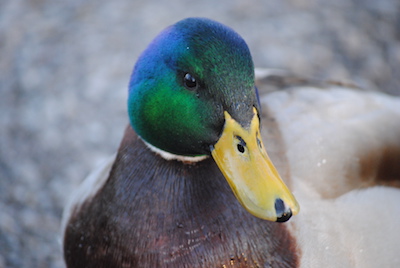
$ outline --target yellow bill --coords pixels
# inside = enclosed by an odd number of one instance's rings
[[[260,135],[259,120],[256,109],[254,107],[254,114],[249,129],[245,129],[225,111],[225,126],[222,134],[211,153],[218,166],[227,180],[236,197],[245,209],[255,216],[266,220],[283,222],[288,220],[292,215],[296,215],[299,211],[299,206],[296,200],[281,178],[266,152]]]

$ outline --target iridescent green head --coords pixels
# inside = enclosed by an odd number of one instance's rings
[[[164,30],[149,46],[140,57],[133,71],[129,88],[128,108],[131,124],[139,136],[154,147],[176,155],[185,156],[211,155],[227,180],[239,202],[252,214],[263,219],[284,222],[299,211],[297,202],[283,182],[268,156],[263,145],[260,134],[259,107],[254,80],[254,67],[248,47],[242,38],[230,28],[211,20],[198,18],[190,18],[181,21]]]
[[[162,150],[175,154],[188,156],[210,154],[210,145],[215,144],[221,133],[224,123],[224,111],[228,111],[230,115],[243,125],[249,125],[253,115],[252,110],[253,105],[258,107],[254,84],[254,67],[249,50],[244,40],[233,30],[217,22],[202,18],[188,18],[169,27],[159,34],[142,54],[136,64],[130,81],[129,90],[128,108],[131,124],[139,136],[152,145]]]

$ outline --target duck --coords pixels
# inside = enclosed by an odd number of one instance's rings
[[[350,85],[307,80],[279,70],[255,69],[249,49],[242,37],[232,29],[216,21],[204,18],[187,18],[167,27],[149,45],[137,60],[130,79],[127,102],[129,121],[117,152],[92,172],[72,195],[63,215],[62,234],[64,259],[67,267],[377,267],[396,267],[400,262],[397,252],[400,245],[398,227],[400,223],[400,182],[400,98],[376,92],[364,91]]]

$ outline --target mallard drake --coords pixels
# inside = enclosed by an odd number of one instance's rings
[[[263,85],[274,85],[271,81],[279,81],[278,88],[287,88],[294,85],[282,82],[285,75],[256,70],[260,95],[255,84],[254,67],[248,47],[241,37],[230,28],[211,20],[199,18],[189,18],[170,26],[158,35],[139,58],[134,68],[129,87],[128,110],[130,119],[117,154],[93,172],[77,191],[65,211],[63,227],[64,257],[68,267],[339,267],[399,261],[393,246],[385,250],[385,257],[376,258],[377,246],[367,247],[376,239],[384,239],[392,245],[399,245],[400,237],[394,230],[400,221],[400,211],[394,204],[400,201],[400,194],[397,188],[379,186],[358,190],[363,182],[363,187],[379,184],[382,169],[388,169],[398,180],[399,170],[389,159],[389,164],[366,165],[386,159],[383,153],[374,154],[373,149],[390,148],[390,159],[400,154],[400,102],[397,98],[330,85],[323,90],[304,86],[304,80],[288,79],[302,84],[303,88],[267,93]],[[392,233],[377,234],[365,210],[372,202],[374,193],[380,205],[372,206],[372,218],[381,220],[390,211]],[[265,150],[263,140],[285,180],[302,204],[302,212],[288,223],[280,224],[299,212],[299,205],[281,178]],[[363,145],[370,139],[376,139],[375,147],[368,153],[370,161],[359,157],[364,152]],[[260,131],[260,118],[263,118],[263,132]],[[361,140],[353,133],[364,134]],[[369,115],[369,107],[373,107],[373,115]],[[355,223],[351,222],[351,216],[356,216]]]

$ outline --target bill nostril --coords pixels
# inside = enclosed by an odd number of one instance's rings
[[[292,216],[292,212],[290,208],[286,208],[284,203],[282,199],[278,198],[275,202],[275,207],[277,218],[276,222],[284,222],[288,221],[291,217]]]

